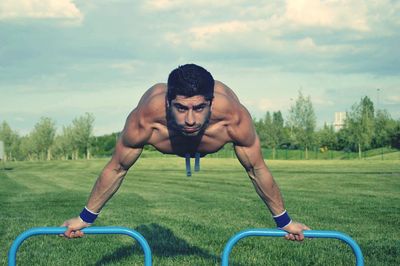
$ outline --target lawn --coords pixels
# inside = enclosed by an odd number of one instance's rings
[[[121,188],[103,210],[95,224],[97,226],[124,226],[137,230],[147,239],[152,250],[154,265],[219,265],[222,251],[227,240],[238,231],[248,228],[274,228],[274,223],[270,214],[256,194],[252,185],[239,163],[234,159],[202,158],[201,171],[189,178],[185,176],[184,159],[172,157],[159,158],[141,158],[128,174]],[[310,161],[283,161],[275,160],[267,162],[283,193],[287,209],[293,218],[319,230],[337,230],[346,233],[359,243],[364,255],[366,265],[400,265],[400,165],[398,160]],[[76,161],[24,162],[7,163],[6,170],[0,170],[0,265],[6,265],[8,250],[13,240],[22,232],[32,227],[59,226],[65,219],[78,215],[85,203],[91,188],[106,160]],[[19,265],[143,265],[143,254],[139,244],[127,236],[112,236],[90,235],[80,239],[68,240],[55,236],[36,236],[25,241],[18,252],[17,261]],[[242,240],[236,245],[231,254],[232,265],[354,265],[355,259],[349,247],[338,240],[313,239],[298,243],[290,242],[280,238],[253,237]]]

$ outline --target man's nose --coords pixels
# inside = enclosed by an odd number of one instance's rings
[[[185,124],[189,126],[194,126],[195,124],[195,118],[192,110],[188,110],[188,111],[185,118]]]

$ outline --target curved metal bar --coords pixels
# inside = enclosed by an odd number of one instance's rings
[[[258,236],[279,237],[283,237],[288,233],[284,231],[276,229],[249,229],[240,232],[230,238],[225,247],[223,252],[222,259],[222,266],[229,266],[229,256],[233,247],[240,239],[251,236]],[[364,261],[362,252],[359,246],[352,238],[345,234],[337,231],[328,231],[312,230],[308,230],[303,232],[305,237],[310,238],[330,238],[342,240],[350,246],[356,258],[356,266],[364,266]]]
[[[152,266],[152,259],[151,250],[145,238],[141,234],[136,231],[129,228],[121,227],[90,227],[82,230],[85,234],[118,234],[130,236],[138,241],[142,248],[145,256],[144,261],[145,266]],[[8,258],[8,265],[12,266],[16,265],[16,254],[20,245],[21,245],[23,241],[32,236],[41,235],[57,235],[62,234],[66,231],[66,227],[38,227],[36,228],[32,228],[20,234],[14,241],[9,251]]]

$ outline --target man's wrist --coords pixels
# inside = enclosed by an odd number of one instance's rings
[[[292,221],[286,210],[283,210],[285,211],[280,214],[273,216],[273,218],[275,221],[278,228],[282,228],[290,224]]]
[[[92,224],[96,219],[99,214],[99,213],[94,212],[90,210],[85,206],[85,207],[80,214],[79,217],[83,222],[90,224]]]

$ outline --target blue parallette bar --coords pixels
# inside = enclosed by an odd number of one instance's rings
[[[249,229],[240,232],[233,236],[227,243],[224,249],[222,256],[222,266],[229,266],[229,256],[231,252],[233,247],[240,239],[251,236],[256,236],[279,237],[284,237],[287,233],[286,231],[275,229]],[[356,259],[356,266],[364,266],[364,261],[361,249],[358,245],[352,238],[345,234],[337,231],[327,231],[311,230],[303,231],[305,237],[310,238],[325,238],[338,239],[343,241],[349,245],[355,255]]]
[[[82,230],[85,234],[118,234],[130,236],[138,241],[142,248],[145,256],[144,261],[145,266],[152,266],[152,257],[150,247],[145,238],[141,234],[134,230],[128,228],[122,227],[90,227]],[[16,266],[16,255],[19,247],[24,240],[32,236],[41,235],[59,235],[64,233],[68,229],[65,227],[40,227],[36,228],[32,228],[24,232],[17,237],[14,241],[9,251],[8,256],[8,266]]]

